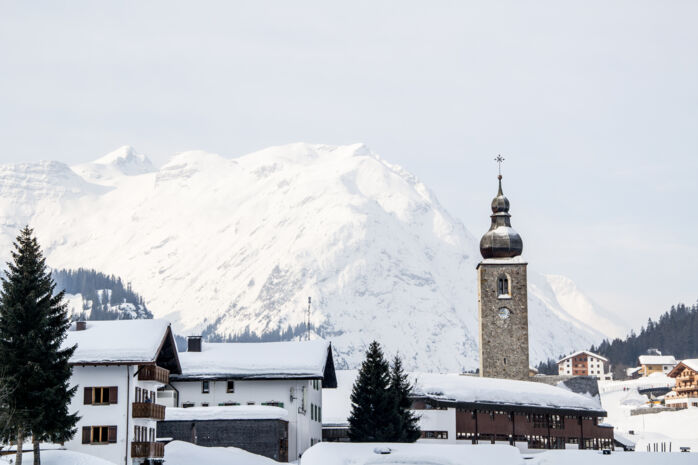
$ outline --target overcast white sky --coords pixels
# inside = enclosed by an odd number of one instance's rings
[[[92,160],[124,144],[133,145],[159,165],[176,152],[197,148],[233,157],[272,145],[300,141],[333,144],[364,142],[388,161],[404,166],[431,187],[444,205],[478,237],[489,228],[489,203],[496,190],[496,153],[506,156],[504,188],[512,203],[513,225],[524,237],[526,259],[539,271],[567,275],[602,305],[637,326],[679,301],[693,304],[698,296],[698,220],[696,216],[698,158],[698,1],[617,1],[347,2],[155,2],[11,2],[0,0],[0,163],[54,158],[71,164]]]

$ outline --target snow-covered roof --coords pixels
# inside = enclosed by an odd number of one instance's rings
[[[680,372],[684,366],[698,373],[698,359],[686,359],[679,362],[668,374],[669,377],[677,377]]]
[[[636,373],[642,369],[642,367],[631,367],[626,369],[626,374],[627,376],[631,376]]]
[[[146,363],[155,362],[170,325],[168,321],[160,319],[139,319],[131,320],[86,321],[86,330],[75,330],[75,323],[67,335],[62,347],[69,347],[77,344],[77,348],[70,360],[70,364],[85,364]]]
[[[668,355],[639,355],[639,363],[642,365],[676,365],[677,361],[675,360],[674,356]]]
[[[550,409],[581,410],[598,412],[602,411],[599,401],[593,397],[575,393],[563,388],[537,382],[487,378],[476,376],[467,376],[455,374],[439,374],[424,373],[416,375],[414,394],[436,400],[460,403],[491,404],[498,406],[517,406],[534,407]]]
[[[320,442],[303,453],[302,461],[303,465],[372,465],[379,464],[386,465],[409,464],[450,465],[473,464],[522,465],[524,462],[517,448],[506,445],[473,445],[451,444],[407,443],[354,443]]]
[[[235,379],[264,378],[323,378],[325,374],[326,364],[330,363],[334,372],[328,341],[318,339],[309,341],[299,341],[256,343],[202,343],[202,352],[183,352],[179,354],[183,374],[172,378],[176,379],[228,378]]]
[[[602,356],[592,352],[584,350],[580,351],[578,351],[571,354],[561,359],[557,362],[558,364],[568,359],[584,354],[595,357],[604,361],[608,362],[608,359]]]
[[[283,408],[273,406],[251,405],[243,405],[239,406],[198,407],[184,408],[172,408],[168,407],[165,411],[165,421],[171,421],[212,420],[247,420],[270,419],[288,420],[288,411]]]

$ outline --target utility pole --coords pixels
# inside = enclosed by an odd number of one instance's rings
[[[307,320],[306,329],[306,340],[310,340],[310,324],[311,304],[311,298],[309,295],[308,300]]]

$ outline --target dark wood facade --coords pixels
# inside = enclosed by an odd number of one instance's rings
[[[599,418],[606,413],[602,411],[595,412],[533,407],[439,401],[425,398],[418,398],[413,401],[413,410],[440,409],[455,408],[455,420],[456,440],[468,441],[474,444],[506,442],[513,446],[517,443],[527,443],[529,449],[564,449],[567,444],[575,444],[580,449],[613,449],[613,427],[599,424]]]

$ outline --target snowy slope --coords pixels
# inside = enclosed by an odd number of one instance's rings
[[[399,350],[410,369],[453,371],[477,367],[476,265],[479,259],[476,237],[444,210],[429,189],[401,167],[389,164],[360,144],[340,147],[300,143],[270,148],[234,159],[198,151],[180,153],[158,170],[129,148],[122,148],[106,157],[71,171],[59,163],[55,174],[48,173],[45,164],[0,167],[0,191],[8,193],[0,205],[1,245],[6,251],[20,224],[31,221],[53,267],[88,267],[127,278],[145,297],[148,308],[158,317],[169,318],[178,334],[196,334],[207,330],[224,336],[248,330],[259,334],[304,323],[308,295],[313,297],[311,322],[333,345],[339,367],[357,366],[369,341],[379,339],[391,354]],[[585,320],[587,313],[577,312],[573,302],[561,305],[552,286],[531,272],[530,315],[532,361],[591,346],[602,338],[596,319]],[[44,196],[26,194],[39,190]]]

